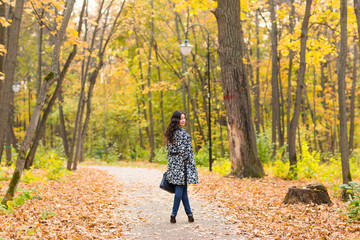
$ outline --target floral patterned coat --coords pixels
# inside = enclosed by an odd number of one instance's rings
[[[191,137],[183,128],[179,127],[175,132],[174,137],[174,144],[167,144],[167,155],[168,159],[167,174],[167,180],[171,183],[177,185],[185,185],[185,180],[184,169],[186,163],[187,175],[187,184],[198,184],[198,175],[195,162],[193,151],[191,144]]]

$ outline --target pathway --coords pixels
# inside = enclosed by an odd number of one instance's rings
[[[177,223],[173,224],[169,223],[173,199],[173,195],[164,191],[158,187],[162,177],[162,171],[158,169],[153,169],[133,167],[91,166],[99,170],[104,170],[115,176],[124,187],[123,196],[127,201],[127,205],[124,205],[120,212],[125,215],[126,219],[130,219],[126,224],[127,228],[124,232],[123,239],[151,239],[172,240],[209,239],[238,239],[236,240],[247,239],[244,235],[240,235],[240,230],[235,224],[231,224],[229,219],[223,214],[214,208],[210,203],[193,193],[190,186],[189,191],[190,204],[194,215],[195,223],[188,223],[186,214],[181,203],[177,218]]]

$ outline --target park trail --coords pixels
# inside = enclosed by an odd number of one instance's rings
[[[165,240],[216,239],[238,239],[236,240],[249,239],[247,235],[238,228],[237,224],[232,223],[230,217],[222,213],[221,209],[205,200],[193,191],[193,187],[189,185],[189,198],[191,207],[195,218],[195,222],[189,223],[181,202],[175,224],[170,224],[170,217],[174,195],[161,190],[159,186],[162,176],[164,170],[135,167],[92,166],[90,167],[93,168],[106,171],[115,177],[123,187],[121,196],[126,203],[120,210],[121,215],[125,220],[126,229],[123,230],[123,235],[121,239],[160,239]]]

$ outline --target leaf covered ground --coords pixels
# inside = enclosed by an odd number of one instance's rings
[[[86,169],[79,169],[72,174],[65,177],[59,181],[40,181],[33,184],[29,184],[19,183],[20,189],[36,189],[39,193],[40,199],[36,198],[27,201],[15,209],[13,213],[3,214],[0,215],[0,238],[7,239],[115,239],[122,235],[124,220],[118,210],[122,205],[127,204],[120,198],[122,188],[112,176],[102,171]],[[2,181],[3,186],[1,190],[2,197],[8,185],[8,182]]]
[[[347,216],[342,213],[347,208],[347,204],[342,202],[335,192],[328,185],[327,187],[333,204],[331,206],[325,205],[306,205],[302,204],[288,205],[281,204],[290,186],[294,186],[301,187],[316,182],[312,181],[291,181],[267,176],[262,179],[242,179],[227,177],[221,177],[215,174],[203,172],[200,175],[200,185],[196,187],[194,191],[223,210],[225,214],[233,215],[233,223],[238,225],[242,232],[247,235],[251,239],[351,239],[360,239],[360,223],[354,222],[349,224]]]
[[[262,179],[240,179],[220,176],[206,171],[200,171],[200,184],[190,187],[191,195],[199,200],[203,199],[212,204],[212,208],[231,219],[231,224],[237,227],[241,236],[245,236],[248,239],[360,239],[360,224],[356,222],[350,223],[343,212],[348,204],[342,202],[336,192],[329,186],[325,184],[328,189],[333,205],[287,205],[281,204],[290,186],[304,186],[315,181],[291,181],[267,176]],[[123,194],[124,186],[118,183],[116,179],[107,172],[94,169],[81,168],[72,174],[65,176],[62,180],[52,181],[41,181],[31,184],[20,183],[19,187],[23,189],[37,189],[40,199],[34,198],[15,208],[13,213],[0,214],[0,239],[123,239],[129,219],[123,212],[124,206],[133,204]],[[0,181],[1,189],[2,197],[8,185],[8,181]],[[159,165],[152,165],[140,163],[131,167],[159,167]],[[161,171],[166,169],[160,165]],[[147,220],[141,219],[142,223]]]

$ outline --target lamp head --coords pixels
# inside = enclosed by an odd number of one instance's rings
[[[185,39],[184,43],[180,45],[180,49],[182,54],[185,56],[189,55],[193,46],[189,44],[188,39]]]
[[[20,83],[19,85],[17,81],[16,83],[12,85],[12,90],[16,93],[20,91]]]

